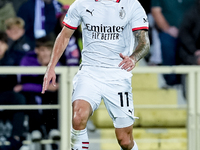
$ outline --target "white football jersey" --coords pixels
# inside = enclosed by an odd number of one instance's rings
[[[112,0],[114,1],[106,0],[76,0],[70,7],[62,23],[67,27],[71,29],[76,29],[81,23],[83,39],[82,61],[82,65],[96,66],[108,68],[108,67],[121,69],[118,66],[122,60],[119,55],[121,52],[123,55],[130,56],[134,49],[135,40],[132,31],[143,29],[148,29],[148,22],[146,14],[143,8],[140,3],[136,0]]]

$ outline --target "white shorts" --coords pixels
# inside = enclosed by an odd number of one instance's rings
[[[74,86],[72,98],[72,102],[79,99],[89,102],[93,110],[93,112],[98,108],[100,104],[102,99],[104,100],[104,103],[111,118],[112,118],[113,122],[115,128],[122,128],[127,127],[133,124],[136,117],[134,117],[134,112],[132,95],[131,78],[119,80],[115,80],[109,81],[103,78],[99,80],[93,76],[91,76],[92,72],[94,73],[101,74],[102,70],[102,68],[95,67],[94,66],[92,70],[87,67],[84,66],[75,76],[73,80],[73,86]],[[103,68],[104,70],[105,72],[105,68]]]

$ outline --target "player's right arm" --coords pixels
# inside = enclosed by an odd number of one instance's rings
[[[55,41],[53,51],[51,57],[51,59],[47,67],[46,74],[45,72],[43,83],[42,93],[44,94],[45,92],[48,88],[50,81],[52,81],[53,85],[56,86],[56,80],[55,67],[58,62],[58,61],[63,53],[69,42],[70,38],[74,32],[75,31],[66,27],[63,27],[62,31],[60,33],[57,37]]]

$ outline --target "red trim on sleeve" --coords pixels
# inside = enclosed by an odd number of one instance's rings
[[[121,1],[119,0],[111,0],[117,3],[119,3]],[[95,2],[100,2],[102,0],[95,0]]]
[[[77,28],[78,27],[73,27],[67,24],[63,21],[62,23],[67,27],[71,29],[76,30]]]
[[[88,149],[88,147],[86,147],[82,146],[82,149]]]
[[[148,30],[150,28],[146,27],[140,27],[136,28],[133,28],[132,31],[140,30],[144,29]]]

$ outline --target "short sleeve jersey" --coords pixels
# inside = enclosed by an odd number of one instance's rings
[[[76,0],[70,7],[67,14],[62,23],[67,27],[71,29],[76,29],[81,23],[83,39],[82,61],[82,65],[87,65],[92,66],[118,68],[119,64],[122,60],[118,54],[121,53],[127,56],[131,55],[134,49],[135,44],[135,40],[132,31],[139,30],[143,29],[148,30],[148,22],[146,14],[143,8],[140,3],[136,0],[116,0],[111,1],[107,0]]]

